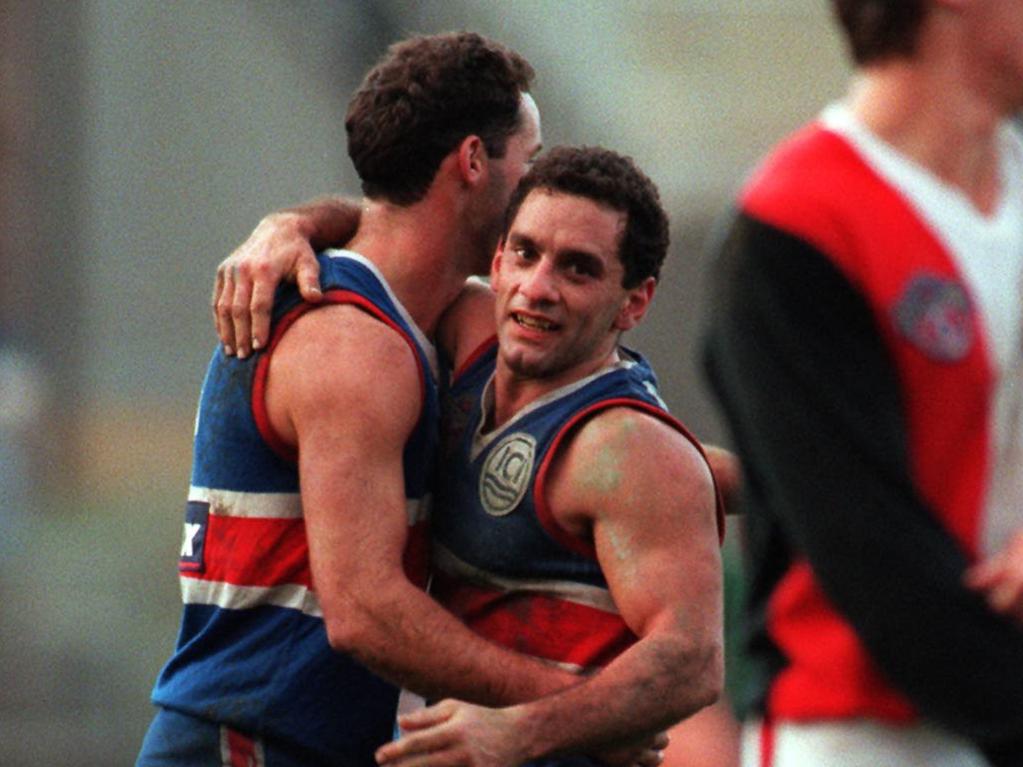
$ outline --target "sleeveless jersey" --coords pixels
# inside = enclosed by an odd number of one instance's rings
[[[637,639],[618,614],[597,560],[592,542],[575,536],[560,527],[545,503],[544,487],[551,461],[561,443],[589,416],[609,407],[628,406],[656,416],[692,440],[681,424],[669,415],[657,393],[655,375],[641,356],[624,350],[619,363],[540,398],[492,433],[482,433],[496,358],[496,345],[490,347],[453,383],[444,404],[441,467],[433,518],[432,595],[476,632],[503,646],[557,663],[576,672],[590,671],[606,664]]]
[[[264,398],[269,359],[277,342],[300,315],[317,307],[302,302],[294,286],[284,286],[276,297],[270,343],[266,351],[241,360],[216,351],[208,368],[197,415],[193,464],[179,569],[185,611],[176,650],[158,678],[153,695],[155,704],[295,745],[335,764],[373,764],[373,750],[390,737],[398,691],[328,644],[320,607],[311,579],[295,454],[270,428]],[[352,252],[328,251],[318,256],[325,302],[355,305],[398,332],[407,342],[416,359],[422,386],[422,407],[419,420],[405,446],[403,460],[410,543],[405,563],[411,579],[425,584],[427,484],[436,451],[439,412],[435,352],[370,261]]]

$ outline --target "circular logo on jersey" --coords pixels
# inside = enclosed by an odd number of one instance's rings
[[[969,352],[973,344],[974,334],[971,302],[964,287],[953,280],[929,274],[921,274],[914,277],[902,293],[894,310],[895,325],[905,338],[927,356],[941,362],[956,362],[962,360]]]
[[[492,516],[502,516],[511,512],[518,504],[525,494],[532,473],[536,444],[536,439],[527,433],[517,432],[506,437],[490,450],[482,470],[479,483],[479,497],[484,510]]]

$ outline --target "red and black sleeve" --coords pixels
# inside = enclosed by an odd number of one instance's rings
[[[807,242],[738,212],[722,243],[712,279],[711,315],[705,339],[705,369],[744,466],[751,625],[764,627],[772,588],[791,561],[805,558],[828,599],[851,626],[883,675],[925,716],[976,743],[995,765],[1023,765],[1023,632],[985,607],[984,601],[961,584],[967,557],[916,492],[912,481],[906,423],[898,378],[866,300],[826,256]],[[785,662],[760,634],[751,645],[769,673]]]

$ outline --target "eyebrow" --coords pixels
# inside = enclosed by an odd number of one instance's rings
[[[517,245],[529,247],[533,249],[537,247],[535,242],[530,236],[511,231],[508,236],[508,244],[513,246]]]
[[[605,270],[605,261],[599,256],[590,251],[571,249],[561,251],[557,254],[558,258],[571,262],[582,263],[588,266],[596,273],[603,274]]]
[[[602,273],[605,269],[605,262],[601,257],[591,251],[576,249],[564,249],[556,252],[555,256],[557,260],[584,262],[590,265],[597,271]],[[507,241],[509,247],[524,247],[535,251],[540,249],[537,244],[529,235],[515,232],[511,232],[508,236]]]

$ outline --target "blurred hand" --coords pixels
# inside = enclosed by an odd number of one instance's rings
[[[218,335],[228,356],[235,353],[244,359],[250,352],[264,347],[268,341],[272,306],[276,287],[283,281],[297,282],[303,298],[313,304],[322,298],[319,283],[319,266],[308,238],[305,217],[300,213],[288,211],[267,215],[259,224],[246,241],[218,266],[211,304]]]
[[[977,564],[967,570],[964,577],[965,584],[970,588],[982,594],[991,608],[996,612],[1008,616],[1023,626],[1023,532],[1017,532],[1004,549],[988,559]]]

